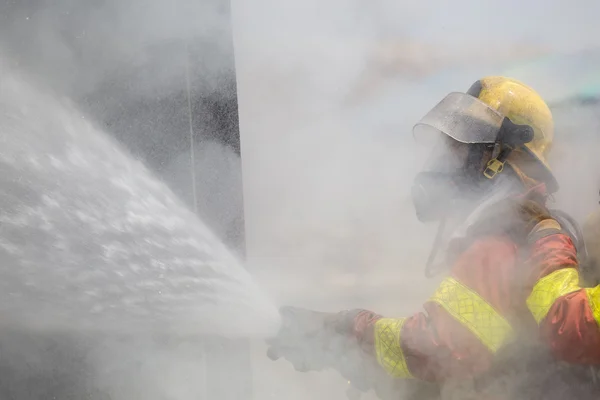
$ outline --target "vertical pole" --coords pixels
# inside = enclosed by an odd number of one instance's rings
[[[186,91],[188,112],[189,132],[190,156],[190,170],[192,193],[193,209],[194,213],[198,214],[197,187],[195,165],[195,142],[194,125],[192,103],[190,71],[190,60],[189,45],[186,40],[185,45],[185,69]],[[199,387],[203,388],[204,392],[200,400],[206,400],[210,399],[208,385],[208,363],[207,361],[208,353],[206,348],[207,344],[206,340],[202,340],[200,345],[201,349],[201,354],[202,370],[201,377],[202,381]]]
[[[186,88],[188,111],[189,130],[190,150],[190,161],[191,179],[193,202],[193,209],[196,214],[197,212],[197,191],[195,169],[195,146],[194,139],[195,139],[193,123],[193,115],[191,99],[190,69],[189,62],[189,46],[186,40],[185,47],[185,66]]]
[[[237,97],[235,93],[237,86],[235,71],[235,58],[233,52],[233,37],[231,37],[230,47],[233,76],[233,96],[229,93],[222,93],[223,97],[211,98],[210,93],[203,95],[202,115],[211,114],[213,121],[194,121],[191,84],[197,76],[193,68],[196,57],[195,48],[186,42],[186,85],[190,142],[190,154],[192,187],[194,207],[195,212],[200,211],[197,197],[203,194],[197,192],[195,161],[195,133],[200,143],[210,133],[210,140],[214,140],[234,150],[237,155],[241,157],[238,109]],[[253,396],[252,364],[250,350],[250,343],[248,339],[231,339],[217,336],[203,337],[202,349],[204,364],[203,384],[204,390],[204,400],[212,399],[227,400],[251,400]],[[237,219],[228,227],[222,240],[243,259],[246,254],[243,200]],[[231,14],[230,0],[219,0],[221,11]],[[210,131],[194,132],[194,126],[204,126],[209,123]],[[226,92],[231,89],[228,84],[224,88]],[[216,104],[207,105],[212,101],[216,101]],[[243,195],[243,185],[239,189]]]

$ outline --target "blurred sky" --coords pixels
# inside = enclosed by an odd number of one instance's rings
[[[320,84],[324,93],[354,85],[362,96],[362,87],[370,86],[369,95],[380,91],[382,86],[397,83],[405,90],[431,91],[432,99],[449,90],[459,90],[480,75],[506,73],[525,80],[552,100],[568,95],[568,91],[585,87],[590,79],[595,80],[595,66],[600,60],[598,55],[592,62],[579,54],[582,50],[593,50],[600,45],[600,29],[596,19],[600,12],[600,2],[591,0],[527,1],[484,2],[472,0],[433,0],[429,2],[380,0],[368,1],[360,0],[319,2],[314,0],[277,2],[273,0],[256,0],[249,2],[233,0],[234,28],[238,33],[236,41],[238,58],[243,64],[250,58],[257,59],[264,52],[279,74],[288,69],[310,71],[310,79]],[[246,52],[253,52],[252,58]]]
[[[406,32],[419,38],[455,44],[461,43],[486,42],[491,46],[497,45],[499,41],[530,42],[538,43],[559,51],[570,51],[577,47],[585,47],[598,44],[597,16],[600,11],[600,3],[593,0],[578,0],[574,1],[558,0],[551,1],[537,0],[513,0],[497,1],[457,0],[453,1],[435,0],[424,2],[395,2],[386,0],[381,2],[387,9],[396,11],[387,14],[386,25],[391,32],[397,33]]]

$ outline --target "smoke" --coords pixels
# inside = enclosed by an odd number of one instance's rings
[[[407,312],[425,298],[434,284],[422,279],[422,267],[432,241],[432,229],[417,223],[409,198],[410,181],[419,168],[424,152],[412,142],[411,129],[416,120],[450,90],[464,90],[483,74],[500,73],[506,64],[564,50],[572,44],[550,39],[535,32],[551,32],[551,22],[532,18],[533,8],[510,14],[517,28],[499,33],[509,11],[500,10],[484,25],[482,17],[493,11],[467,2],[419,6],[415,3],[369,2],[320,3],[310,2],[278,4],[257,0],[251,4],[234,3],[234,23],[249,247],[253,265],[274,265],[265,276],[277,275],[272,289],[283,302],[295,300],[310,302],[317,297],[333,301],[335,288],[342,285],[341,293],[365,293],[360,303],[367,307],[384,285],[389,286],[389,313]]]
[[[416,221],[409,197],[410,182],[420,167],[424,153],[412,141],[411,126],[449,91],[464,91],[477,79],[488,74],[502,74],[512,66],[532,59],[578,51],[598,45],[596,24],[588,11],[599,6],[587,0],[571,4],[551,2],[542,7],[538,1],[526,4],[509,1],[500,7],[469,1],[427,3],[382,1],[370,2],[278,2],[259,0],[251,2],[235,1],[233,7],[249,258],[254,275],[278,302],[328,311],[357,307],[369,308],[387,316],[400,317],[414,314],[433,291],[440,279],[426,280],[422,272],[435,230]],[[583,156],[598,139],[589,137],[575,144],[568,135],[594,128],[590,116],[581,117],[576,128],[567,126],[574,114],[557,111],[556,156],[552,161],[563,188],[556,204],[581,220],[584,208],[589,211],[596,204],[597,178],[593,172],[574,180],[574,167],[594,166],[593,155]],[[279,397],[300,396],[307,384],[321,398],[343,398],[343,382],[333,375],[297,374],[280,361],[278,367],[267,363],[259,369],[263,380],[280,375]],[[534,79],[530,84],[544,95],[557,93],[551,89],[571,85],[569,70],[564,70],[559,80]]]
[[[423,266],[433,239],[433,229],[416,222],[407,190],[424,154],[411,140],[411,125],[449,90],[464,90],[481,75],[501,72],[497,65],[598,44],[593,1],[528,3],[512,0],[499,7],[466,0],[448,2],[340,1],[233,1],[233,17],[240,110],[249,270],[276,301],[331,311],[354,307],[370,308],[389,316],[405,316],[417,310],[438,282],[424,279]],[[221,3],[207,1],[88,1],[64,0],[52,3],[4,2],[0,14],[1,45],[10,62],[33,76],[44,85],[83,102],[99,117],[111,118],[134,110],[122,107],[124,83],[137,85],[131,96],[143,102],[159,97],[172,100],[165,113],[185,117],[183,43],[207,43],[197,60],[205,68],[196,90],[232,97],[230,78],[232,54],[226,50],[231,22]],[[184,345],[145,343],[125,346],[115,339],[86,341],[75,354],[69,348],[74,338],[26,338],[5,334],[6,347],[19,349],[6,364],[19,371],[26,394],[27,378],[58,363],[67,367],[52,376],[66,376],[75,398],[85,397],[73,387],[90,388],[87,379],[111,388],[113,399],[143,397],[185,400],[200,397],[207,383],[202,380],[202,355]],[[121,125],[110,125],[107,130],[151,155],[145,160],[168,178],[181,198],[190,196],[184,173],[187,157],[179,153],[184,146],[187,125],[161,125],[161,118],[136,110],[135,135]],[[298,374],[288,366],[266,360],[260,343],[253,348],[255,398],[344,398],[345,383],[333,373]],[[212,143],[200,146],[199,154],[211,154],[198,164],[200,178],[216,193],[240,182],[232,165],[238,162],[230,149]],[[222,194],[206,198],[206,216],[227,222],[241,201],[235,194]],[[575,211],[578,200],[590,195],[589,184],[570,179],[561,204]],[[82,381],[77,373],[81,364],[67,363],[81,356],[96,368]],[[159,125],[161,131],[184,132],[176,139],[155,134],[152,127]],[[558,162],[562,182],[570,175],[569,160]],[[211,162],[210,158],[219,152],[232,163]],[[224,359],[211,365],[215,370],[231,367]],[[49,343],[56,343],[60,357],[49,355]],[[110,100],[95,103],[98,92]],[[21,361],[29,353],[38,363]],[[575,148],[584,152],[590,145],[586,142]],[[217,178],[210,171],[226,171]]]
[[[40,1],[20,2],[5,2],[2,6],[2,43],[12,62],[20,67],[38,75],[44,83],[69,94],[77,96],[95,91],[104,80],[112,75],[128,73],[122,69],[152,64],[154,56],[161,59],[160,69],[152,71],[152,80],[145,83],[147,94],[155,90],[174,90],[180,87],[175,82],[181,69],[181,58],[174,58],[168,47],[164,47],[162,52],[153,51],[158,47],[170,44],[179,45],[201,39],[211,44],[211,51],[205,53],[204,64],[207,76],[215,83],[220,73],[229,72],[232,55],[229,49],[231,40],[229,10],[227,3],[216,0],[206,0],[199,2],[176,0],[171,2],[131,0],[126,2],[114,1],[93,1],[61,0],[50,5]]]

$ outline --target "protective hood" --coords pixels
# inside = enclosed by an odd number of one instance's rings
[[[472,226],[483,218],[485,210],[497,203],[499,203],[509,198],[517,195],[523,193],[524,189],[524,185],[515,173],[506,173],[498,176],[491,185],[489,190],[480,200],[480,201],[473,210],[463,218],[458,221],[450,233],[449,239],[451,240],[467,238],[467,233]]]
[[[456,243],[461,243],[468,237],[468,233],[471,228],[485,217],[485,212],[495,205],[500,203],[509,198],[523,193],[524,189],[524,185],[517,175],[511,172],[502,174],[491,182],[488,189],[478,202],[471,207],[469,211],[444,219],[440,224],[426,267],[426,276],[430,277],[439,271],[447,269],[448,261],[445,256],[437,262],[437,256],[440,252],[445,255],[451,254],[451,250]]]

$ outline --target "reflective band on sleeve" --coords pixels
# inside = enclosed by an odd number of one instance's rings
[[[402,328],[406,319],[402,319],[382,318],[377,321],[375,325],[375,347],[378,362],[388,374],[396,378],[413,378],[407,366],[401,345],[401,341],[400,337]]]
[[[590,307],[595,320],[600,327],[600,285],[598,285],[593,288],[589,288],[585,289]]]
[[[574,268],[565,268],[553,272],[539,280],[534,286],[532,291],[527,300],[527,305],[538,324],[545,318],[555,301],[562,296],[581,289],[579,285],[579,276],[578,271]]]
[[[508,321],[504,318],[486,301],[478,294],[452,277],[444,279],[432,297],[429,301],[436,303],[443,307],[450,315],[473,333],[491,352],[495,353],[506,341],[512,333],[512,329]]]

